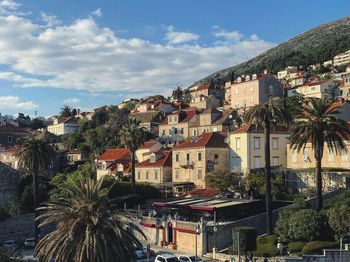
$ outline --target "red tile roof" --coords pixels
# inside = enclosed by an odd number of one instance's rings
[[[197,114],[197,110],[195,109],[189,109],[185,110],[178,110],[172,113],[171,115],[178,115],[179,119],[178,123],[184,123],[188,122]],[[164,121],[160,124],[163,125],[167,125],[168,123],[168,118],[166,117]]]
[[[214,197],[220,194],[221,193],[220,190],[216,189],[192,189],[183,196],[190,196],[207,197]]]
[[[120,148],[116,149],[108,149],[100,156],[98,160],[103,161],[114,161],[119,160],[126,159],[130,158],[130,153],[128,149],[126,148]]]
[[[208,133],[204,133],[197,137],[191,138],[190,138],[186,141],[173,148],[175,149],[192,148],[199,147],[204,147],[221,148],[225,148],[229,146],[226,142],[225,144],[225,138],[227,137],[227,133],[221,132],[212,132]]]
[[[191,92],[195,92],[209,89],[214,89],[215,87],[216,86],[212,83],[205,83],[207,84],[202,84],[198,86],[197,87],[197,88],[191,90]]]
[[[264,131],[263,127],[252,124],[248,125],[246,125],[232,132],[233,134],[238,133],[263,133]],[[271,134],[275,134],[282,133],[288,134],[289,132],[289,128],[284,126],[275,126],[271,128]]]
[[[24,129],[8,123],[4,124],[6,125],[0,125],[0,133],[22,133],[24,134],[29,132]]]
[[[140,163],[135,166],[137,167],[171,167],[172,165],[172,155],[171,151],[163,151],[161,157],[156,161],[152,163],[149,159]]]
[[[139,149],[148,149],[158,143],[157,141],[153,140],[152,141],[148,141],[144,143],[144,144],[139,147]]]
[[[74,117],[70,117],[65,119],[64,118],[61,122],[60,120],[60,123],[73,123],[78,124],[78,120]]]
[[[269,75],[269,73],[266,74],[262,73],[258,75],[256,79],[254,79],[251,77],[250,76],[250,80],[246,81],[245,80],[244,76],[243,79],[241,76],[241,82],[238,82],[236,79],[232,84],[232,85],[236,84],[240,84],[244,82],[246,82],[255,81],[265,77]]]

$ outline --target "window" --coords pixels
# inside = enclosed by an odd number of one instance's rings
[[[151,154],[150,158],[150,162],[153,163],[156,161],[156,157],[155,154]]]
[[[140,180],[141,178],[141,174],[140,170],[137,174],[137,179]]]
[[[197,174],[198,179],[202,179],[202,170],[200,169],[198,169],[198,176]]]
[[[280,139],[277,138],[272,138],[272,149],[276,149],[277,150],[279,146],[278,144],[278,140]]]
[[[260,168],[261,167],[261,163],[260,165],[261,161],[261,157],[259,156],[255,156],[254,159],[254,168]]]
[[[166,129],[162,130],[162,135],[165,136],[165,130]]]
[[[274,91],[274,89],[273,85],[270,85],[269,87],[269,91],[270,95],[273,95]]]
[[[235,93],[238,94],[239,92],[238,87],[236,87]]]
[[[176,154],[175,157],[176,162],[179,162],[179,154]]]
[[[175,178],[178,179],[179,179],[179,169],[176,169],[175,172]]]
[[[278,166],[279,164],[279,157],[278,156],[274,156],[273,158],[272,156],[272,166]]]
[[[218,164],[219,156],[220,155],[216,154],[214,156],[214,164]]]
[[[13,137],[12,136],[8,136],[8,143],[12,143],[13,141]]]
[[[236,148],[237,150],[240,149],[241,145],[240,144],[240,138],[236,138],[235,143],[236,141]]]
[[[297,163],[297,152],[298,151],[294,150],[292,152],[292,161],[293,163]]]
[[[179,133],[184,134],[184,128],[181,128],[181,132]]]
[[[150,172],[146,171],[146,180],[150,179],[149,178],[149,173]]]
[[[314,85],[313,87],[312,85],[311,90],[314,91],[315,89]]]
[[[202,153],[200,151],[198,154],[198,161],[202,161]]]
[[[330,152],[329,150],[328,155],[328,161],[330,162],[334,162],[334,156],[333,152]]]
[[[246,87],[244,85],[243,89],[243,92],[246,93]]]
[[[190,161],[190,154],[188,152],[186,155],[186,160],[189,161]]]
[[[252,92],[254,92],[254,87],[252,85],[250,88],[251,93]]]
[[[169,135],[171,135],[171,129],[169,129],[168,132]]]
[[[343,150],[342,151],[341,155],[342,153],[342,161],[348,161],[348,155],[347,151]]]
[[[177,130],[178,132],[177,128],[174,128],[174,134],[177,134]]]
[[[156,169],[154,172],[154,176],[155,180],[158,180],[158,171]]]
[[[254,149],[260,149],[260,137],[254,137]]]

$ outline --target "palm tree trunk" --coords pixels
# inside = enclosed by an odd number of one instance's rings
[[[322,193],[322,187],[323,189],[322,182],[322,160],[320,156],[317,156],[316,161],[316,199],[317,201],[316,206],[316,210],[319,211],[321,210],[323,206]]]
[[[131,187],[132,193],[136,193],[136,188],[135,171],[135,152],[131,152]]]
[[[270,152],[270,122],[266,122],[268,123],[265,123],[264,131],[265,139],[265,151],[264,149],[265,157],[265,167],[264,172],[265,170],[265,175],[266,207],[266,213],[267,231],[267,235],[271,235],[273,230],[272,225],[272,206],[271,185],[271,173]]]
[[[37,243],[39,239],[39,232],[40,234],[39,227],[39,221],[35,220],[38,216],[39,215],[37,209],[39,206],[39,183],[38,172],[36,169],[33,173],[33,187],[34,205],[34,210],[35,226],[34,233],[35,243]]]

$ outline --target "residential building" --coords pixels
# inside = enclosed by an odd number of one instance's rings
[[[163,149],[163,145],[157,141],[156,140],[146,141],[143,145],[142,144],[136,152],[136,158],[138,162],[142,162],[147,160],[151,158],[150,157],[152,153],[156,153]]]
[[[55,118],[53,124],[52,124],[47,127],[47,131],[54,134],[58,136],[69,134],[74,132],[78,130],[80,125],[79,124],[78,119],[74,117],[70,117],[68,118],[59,120],[58,118]]]
[[[342,78],[339,84],[338,97],[340,97],[349,100],[350,96],[350,74],[348,71],[347,73],[342,75]]]
[[[225,91],[222,89],[218,87],[212,82],[211,83],[203,84],[195,86],[191,88],[190,89],[191,99],[190,106],[196,108],[201,108],[205,109],[210,108],[214,108],[222,106],[224,99],[225,95]]]
[[[18,165],[19,159],[16,155],[17,151],[17,148],[16,147],[12,147],[5,149],[4,147],[3,150],[0,150],[0,162],[1,162],[17,170],[19,166]]]
[[[5,164],[0,162],[0,202],[2,206],[6,206],[17,199],[18,195],[18,188],[20,181],[20,173],[16,170],[9,166]]]
[[[116,149],[107,149],[96,161],[97,180],[106,175],[122,176],[130,173],[130,166],[131,162],[130,153],[128,149],[126,148],[120,148]]]
[[[149,111],[151,112],[133,113],[129,116],[138,119],[140,122],[140,127],[144,127],[147,130],[151,132],[155,135],[158,136],[159,132],[159,127],[160,123],[164,120],[165,117],[163,113],[159,111]]]
[[[228,109],[223,111],[219,111],[218,109],[209,108],[200,113],[199,116],[198,120],[191,125],[189,129],[189,135],[190,137],[202,135],[200,134],[204,133],[213,132],[228,131],[230,127],[230,121],[231,123],[230,115],[232,114],[233,110],[234,109]]]
[[[350,64],[350,50],[348,50],[346,51],[335,56],[334,55],[333,62],[333,66],[338,66],[343,65]]]
[[[312,150],[311,142],[306,144],[305,148],[299,151],[292,149],[289,143],[287,145],[287,166],[289,169],[298,170],[310,168],[315,168],[316,162],[314,155],[314,151]],[[322,160],[322,168],[337,168],[350,169],[350,156],[349,158],[350,150],[350,141],[345,141],[346,149],[340,152],[330,152],[328,147],[325,142],[324,148],[324,152]]]
[[[296,87],[288,90],[288,96],[292,96],[297,93],[304,95],[306,97],[314,97],[324,99],[332,99],[335,97],[336,91],[337,86],[338,86],[336,82],[332,80],[325,80],[321,81],[313,82],[308,82],[301,86]]]
[[[226,143],[226,136],[224,133],[214,132],[209,133],[204,133],[198,137],[188,139],[188,140],[176,146],[172,150],[173,154],[172,161],[172,182],[193,182],[197,188],[206,188],[206,183],[205,179],[208,173],[227,172],[228,170],[228,144]]]
[[[153,184],[161,184],[172,181],[172,156],[171,151],[161,151],[156,153],[151,153],[150,158],[136,165],[135,171],[136,177],[136,182],[145,182]]]
[[[289,78],[290,74],[293,73],[297,72],[298,71],[298,67],[294,66],[289,66],[285,68],[285,69],[278,72],[277,73],[277,78],[280,80]]]
[[[75,162],[85,161],[87,157],[88,156],[81,151],[76,149],[74,150],[70,150],[65,153],[66,158],[68,162],[74,163]]]
[[[324,62],[323,61],[323,66],[326,67],[334,66],[333,65],[333,60],[328,60]]]
[[[18,139],[22,138],[28,135],[28,131],[27,131],[24,129],[6,122],[2,122],[0,125],[0,144],[6,147],[12,147],[16,145],[17,138]]]
[[[263,103],[268,101],[269,97],[274,96],[283,97],[283,87],[281,83],[270,73],[266,71],[258,76],[255,74],[251,76],[248,75],[244,77],[238,77],[235,82],[231,86],[231,107],[237,109],[243,109],[251,107],[255,105]]]
[[[123,102],[117,105],[118,109],[123,109],[125,106],[126,105],[129,103],[138,103],[139,101],[138,99],[128,98],[130,99],[126,99],[122,101]]]
[[[178,110],[168,115],[163,122],[159,125],[159,136],[164,139],[169,138],[170,143],[173,144],[179,143],[190,136],[189,130],[191,126],[195,124],[199,117],[197,109],[185,109],[183,110]]]
[[[229,139],[230,149],[229,159],[230,172],[235,173],[247,173],[257,169],[264,168],[265,164],[264,160],[265,158],[264,148],[265,142],[264,131],[262,127],[250,124],[243,127],[232,132]],[[280,166],[286,168],[287,166],[287,147],[288,137],[290,136],[288,128],[281,126],[274,126],[271,130],[270,141],[271,157],[270,155],[271,166],[275,167]]]

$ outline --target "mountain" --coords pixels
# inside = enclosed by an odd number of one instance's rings
[[[350,49],[350,17],[346,17],[329,23],[318,26],[289,40],[284,42],[273,48],[247,61],[232,67],[227,68],[214,73],[200,80],[193,84],[194,85],[211,81],[212,80],[218,84],[223,85],[225,81],[230,79],[232,71],[235,75],[259,73],[266,69],[275,73],[283,69],[288,66],[299,65],[306,67],[312,64],[320,63],[331,59],[337,54]]]

